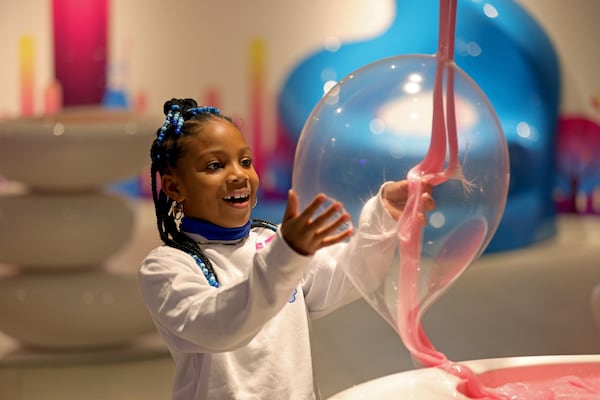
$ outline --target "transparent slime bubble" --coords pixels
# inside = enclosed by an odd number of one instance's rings
[[[325,95],[313,110],[302,131],[296,151],[292,185],[299,195],[301,206],[306,206],[317,193],[325,193],[330,199],[342,201],[356,228],[362,207],[367,200],[378,193],[380,186],[387,181],[407,179],[408,171],[424,159],[431,146],[432,132],[434,86],[438,56],[411,55],[394,57],[378,61],[354,72],[343,79]],[[444,89],[442,96],[445,102],[452,95],[455,111],[443,110],[456,115],[458,148],[456,152],[463,173],[434,187],[433,194],[437,208],[428,215],[429,224],[423,229],[416,280],[418,287],[418,304],[408,312],[422,313],[484,250],[497,228],[506,202],[509,174],[507,145],[495,112],[485,95],[469,77],[453,63],[447,63],[445,81],[450,70],[454,80],[451,93]],[[358,262],[365,257],[356,257],[356,266],[350,259],[346,271],[363,296],[397,331],[402,279],[407,279],[399,270],[399,261],[403,257],[402,246],[397,245],[393,257],[375,251],[364,266]],[[446,144],[438,155],[443,158],[445,167],[449,163],[450,153]],[[380,240],[399,240],[388,236]]]

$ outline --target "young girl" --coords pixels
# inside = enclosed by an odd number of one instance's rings
[[[374,197],[364,205],[356,235],[349,226],[350,217],[337,201],[319,213],[327,198],[320,194],[301,212],[296,195],[291,189],[280,227],[250,218],[252,207],[256,204],[259,179],[252,165],[252,153],[244,137],[231,120],[213,107],[199,107],[193,99],[172,99],[164,104],[166,119],[151,147],[153,195],[159,232],[164,244],[150,252],[140,268],[139,277],[142,295],[160,334],[168,346],[176,365],[173,389],[173,400],[228,399],[250,399],[299,400],[316,399],[318,391],[313,388],[313,374],[309,338],[309,318],[329,312],[354,292],[342,266],[352,261],[353,267],[368,270],[375,259],[387,256],[396,246],[395,221],[401,213],[407,197],[406,181],[386,183]],[[431,210],[434,205],[429,188],[422,200],[423,212]]]

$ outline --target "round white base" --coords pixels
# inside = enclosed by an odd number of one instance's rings
[[[140,361],[166,357],[170,357],[168,350],[156,333],[136,338],[130,343],[124,345],[97,349],[76,349],[69,351],[62,349],[55,351],[51,350],[43,351],[36,349],[26,349],[13,339],[6,336],[0,337],[0,370],[18,368],[60,367],[73,366],[111,364],[115,363]]]
[[[137,276],[133,274],[117,273],[105,269],[58,274],[18,274],[0,279],[0,330],[30,347],[40,351],[61,349],[67,353],[84,349],[108,349],[128,344],[137,337],[155,332],[155,327],[139,294]]]
[[[171,397],[171,383],[174,367],[172,360],[165,347],[157,336],[153,335],[141,339],[129,346],[93,352],[51,353],[30,352],[20,348],[9,339],[0,336],[0,399],[23,400],[47,400],[70,399],[103,400],[150,400],[167,399]]]
[[[77,269],[86,269],[101,263],[125,246],[133,233],[135,213],[132,203],[124,196],[98,190],[84,193],[24,193],[9,195],[0,194],[0,262],[18,265],[23,269],[45,272]]]
[[[96,188],[137,174],[149,162],[148,151],[156,130],[161,122],[141,117],[133,113],[100,107],[91,106],[65,108],[61,113],[45,117],[11,119],[0,122],[0,170],[3,176],[11,180],[18,181],[37,188],[67,190],[79,190],[85,188]]]

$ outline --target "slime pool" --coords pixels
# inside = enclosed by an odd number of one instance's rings
[[[600,399],[600,355],[561,355],[559,356],[532,356],[499,358],[468,361],[464,363],[477,375],[481,383],[490,388],[502,387],[509,391],[513,385],[518,385],[521,391],[521,396],[509,397],[517,400],[576,399]],[[372,380],[343,391],[331,397],[330,400],[390,400],[394,399],[425,400],[469,399],[456,390],[459,380],[456,376],[447,373],[436,367],[431,367],[403,372]],[[524,398],[522,391],[524,384],[530,390]],[[552,393],[549,388],[553,388],[558,392]]]

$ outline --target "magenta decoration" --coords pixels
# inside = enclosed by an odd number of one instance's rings
[[[106,84],[106,68],[108,49],[108,0],[53,0],[52,5],[54,56],[55,76],[62,86],[64,106],[101,104]]]

